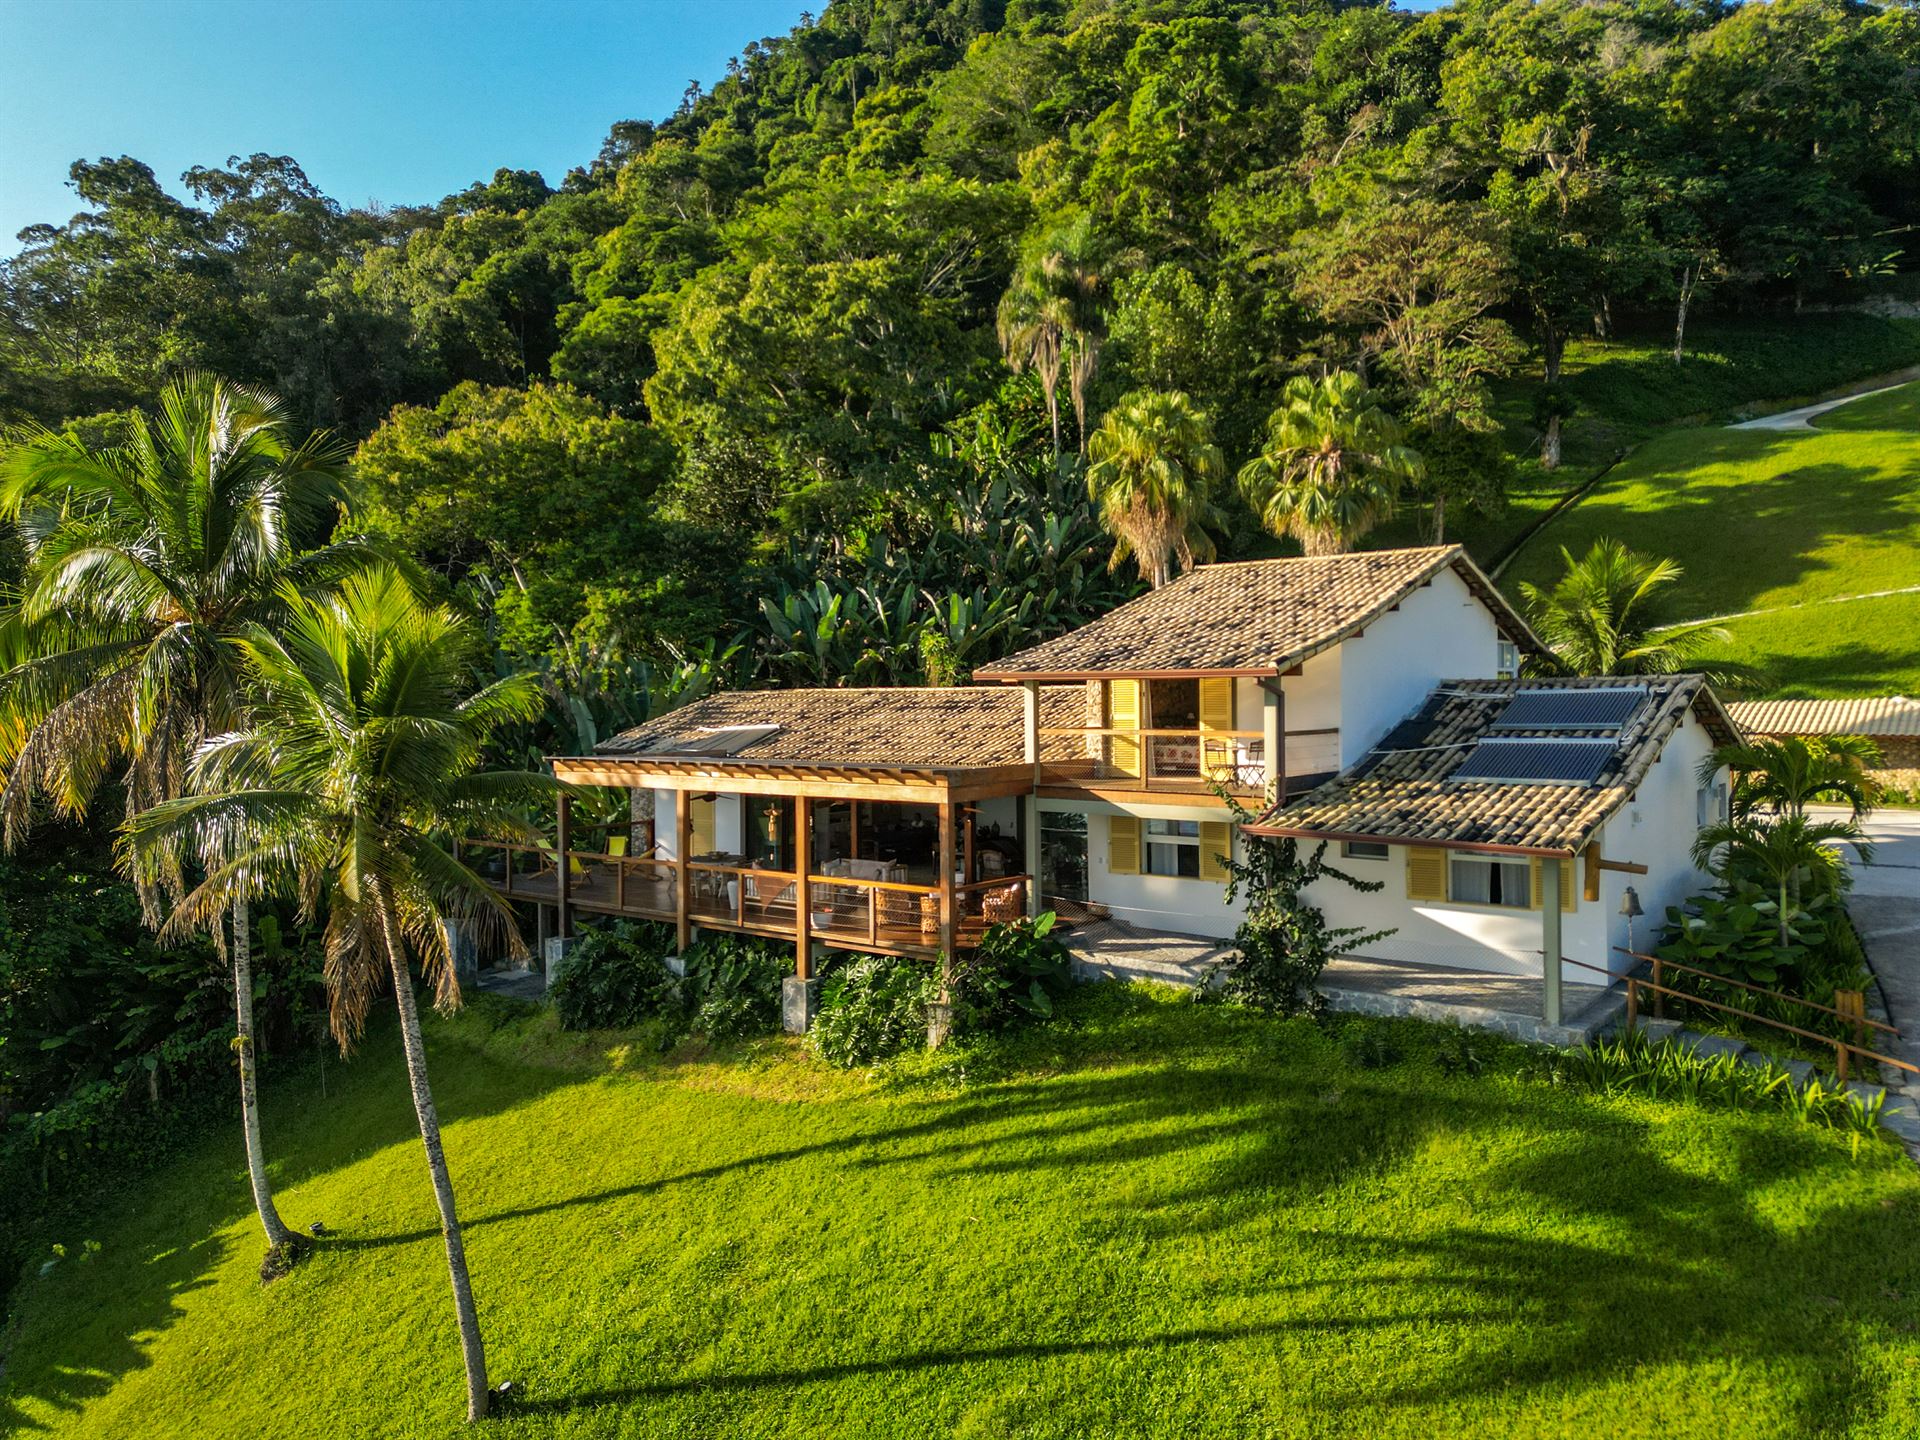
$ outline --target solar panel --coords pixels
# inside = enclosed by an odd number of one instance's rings
[[[1636,713],[1647,698],[1647,690],[1637,687],[1603,687],[1530,690],[1517,692],[1494,721],[1495,730],[1542,730],[1619,729]]]
[[[1447,779],[1592,785],[1615,754],[1616,742],[1610,739],[1574,739],[1535,740],[1509,739],[1482,739]]]
[[[777,724],[750,724],[744,725],[706,728],[692,733],[672,734],[656,738],[647,748],[645,754],[682,754],[702,756],[727,756],[739,754],[744,748],[773,734],[780,728]]]

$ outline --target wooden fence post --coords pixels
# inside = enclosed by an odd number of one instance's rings
[[[1662,975],[1662,962],[1658,956],[1651,956],[1653,993],[1653,1013],[1656,1020],[1664,1020],[1664,993]]]

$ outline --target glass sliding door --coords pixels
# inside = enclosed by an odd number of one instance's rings
[[[1088,899],[1088,820],[1084,813],[1062,812],[1042,812],[1040,816],[1040,893],[1044,900],[1061,899],[1084,905]]]

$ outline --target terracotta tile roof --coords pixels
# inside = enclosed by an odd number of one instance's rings
[[[1571,853],[1581,848],[1642,781],[1666,742],[1691,710],[1717,742],[1731,740],[1735,732],[1723,706],[1700,675],[1450,682],[1437,688],[1421,708],[1348,771],[1254,822],[1256,833],[1324,835],[1413,843]],[[1637,688],[1648,691],[1646,702],[1617,730],[1507,731],[1502,734],[1556,738],[1610,738],[1616,742],[1592,784],[1452,779],[1513,697],[1521,691]]]
[[[1019,692],[996,685],[944,688],[831,688],[720,693],[676,709],[601,743],[596,753],[605,757],[698,758],[721,755],[744,762],[891,767],[919,769],[969,769],[1023,762],[1023,699]],[[1043,692],[1042,726],[1079,724],[1079,695]]]
[[[1029,648],[975,672],[980,680],[1087,679],[1103,676],[1201,672],[1270,675],[1281,673],[1371,622],[1441,571],[1451,566],[1498,617],[1502,631],[1530,652],[1541,648],[1526,624],[1458,546],[1442,546],[1203,566],[1067,634]]]
[[[1744,731],[1762,735],[1853,735],[1889,738],[1920,736],[1920,702],[1901,696],[1850,699],[1757,701],[1731,704],[1727,709]]]

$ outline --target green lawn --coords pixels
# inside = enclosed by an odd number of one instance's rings
[[[1516,559],[1501,579],[1510,590],[1523,580],[1546,584],[1561,570],[1560,546],[1581,554],[1600,535],[1616,537],[1638,551],[1677,558],[1687,571],[1671,607],[1675,619],[1759,610],[1771,612],[1729,622],[1736,638],[1730,654],[1770,671],[1777,694],[1872,693],[1912,689],[1920,660],[1911,641],[1912,597],[1821,603],[1920,585],[1920,385],[1910,385],[1829,413],[1815,430],[1752,431],[1713,427],[1670,432],[1645,443],[1588,497],[1549,526]]]
[[[1523,1076],[1514,1048],[1476,1041],[1497,1063],[1479,1077],[1443,1075],[1429,1026],[1390,1026],[1403,1059],[1359,1069],[1338,1034],[1104,985],[1076,996],[1066,1021],[1002,1051],[935,1057],[890,1084],[826,1073],[784,1039],[718,1059],[643,1057],[608,1039],[570,1043],[496,1008],[433,1025],[428,1041],[495,1374],[523,1395],[488,1433],[504,1436],[1711,1436],[1911,1436],[1920,1425],[1920,1173],[1893,1148],[1763,1115],[1590,1095]],[[103,1248],[23,1285],[0,1415],[55,1436],[443,1436],[457,1433],[461,1386],[440,1243],[390,1033],[319,1095],[289,1084],[269,1094],[267,1133],[288,1218],[336,1231],[292,1277],[263,1290],[235,1143],[192,1154],[86,1233]]]

